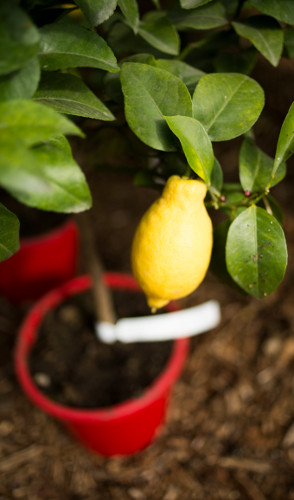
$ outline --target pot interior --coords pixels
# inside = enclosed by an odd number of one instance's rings
[[[39,389],[48,397],[58,403],[69,407],[90,409],[99,408],[105,408],[119,404],[125,401],[139,398],[160,374],[165,367],[170,357],[173,346],[173,341],[136,343],[126,344],[118,342],[111,345],[105,344],[96,338],[94,326],[96,321],[94,316],[92,294],[87,290],[81,293],[67,298],[65,302],[47,313],[39,330],[37,338],[30,354],[29,369],[34,380]],[[117,317],[142,316],[149,314],[149,312],[144,295],[134,290],[112,290]]]

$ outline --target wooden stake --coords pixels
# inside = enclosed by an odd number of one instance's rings
[[[116,318],[110,290],[105,284],[103,280],[103,266],[97,250],[95,247],[95,243],[92,229],[90,216],[89,212],[84,212],[77,215],[76,218],[80,231],[82,243],[82,248],[83,256],[87,272],[89,273],[92,278],[93,284],[94,308],[97,321],[115,324]]]

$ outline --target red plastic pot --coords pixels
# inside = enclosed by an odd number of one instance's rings
[[[35,300],[39,298],[50,290],[71,279],[76,273],[77,269],[79,242],[79,234],[77,226],[71,219],[57,229],[37,237],[26,238],[22,238],[19,251],[8,259],[0,263],[0,293],[5,296],[14,303],[18,303]]]
[[[91,287],[91,279],[87,276],[81,276],[74,279],[48,294],[35,304],[21,327],[16,345],[15,356],[15,363],[16,371],[20,384],[27,395],[38,407],[63,422],[75,437],[87,448],[105,456],[124,455],[132,454],[146,447],[157,435],[164,421],[170,394],[172,387],[179,376],[187,356],[189,344],[188,339],[177,339],[174,343],[170,359],[161,374],[145,392],[142,397],[122,403],[106,409],[88,410],[72,408],[58,404],[46,397],[35,384],[31,376],[28,366],[29,355],[38,335],[38,330],[46,313],[57,306],[67,297],[85,291]],[[137,283],[130,275],[107,273],[104,278],[108,286],[114,289],[139,290]]]

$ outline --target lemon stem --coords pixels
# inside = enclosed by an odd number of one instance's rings
[[[181,177],[184,179],[190,179],[191,177],[192,171],[191,167],[187,164],[185,172],[183,176]]]

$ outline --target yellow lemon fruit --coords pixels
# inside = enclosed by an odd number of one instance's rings
[[[207,189],[204,183],[199,180],[184,179],[175,175],[169,178],[160,198],[155,201],[143,216],[137,228],[133,241],[131,255],[133,274],[146,295],[149,306],[154,310],[162,307],[167,304],[170,300],[182,298],[194,291],[204,279],[210,262],[213,241],[211,220],[205,208],[204,201]]]

